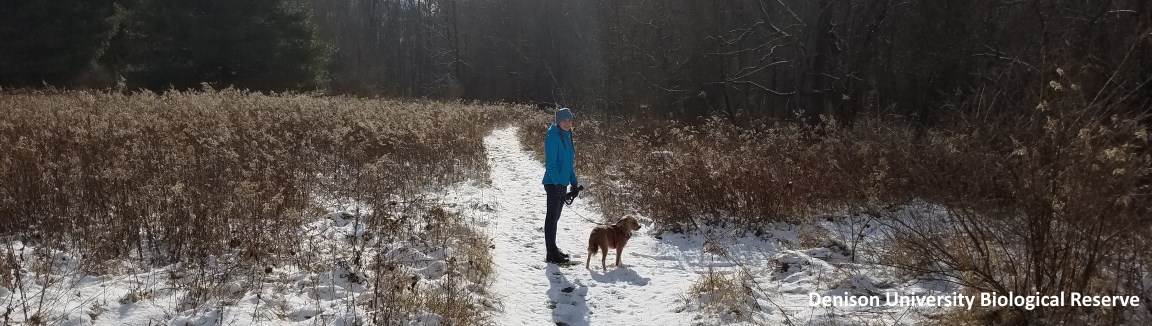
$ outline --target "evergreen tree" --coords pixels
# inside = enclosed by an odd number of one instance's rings
[[[67,86],[72,79],[94,67],[94,63],[104,52],[113,30],[116,11],[113,0],[0,0],[0,62],[0,86],[38,86],[44,83],[59,86]]]
[[[317,39],[310,24],[307,9],[283,0],[142,0],[131,5],[130,12],[115,40],[117,55],[109,60],[128,80],[131,85],[155,90],[196,88],[204,81],[221,87],[232,86],[249,89],[277,91],[315,89],[323,85],[325,47]]]

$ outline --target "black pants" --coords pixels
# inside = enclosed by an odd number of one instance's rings
[[[556,243],[556,239],[557,223],[563,209],[566,192],[566,185],[544,185],[547,195],[547,210],[544,229],[545,235],[545,242],[548,252],[552,252],[558,250]]]

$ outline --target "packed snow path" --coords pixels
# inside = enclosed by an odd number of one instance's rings
[[[493,255],[496,277],[492,290],[503,304],[504,312],[494,320],[500,325],[544,325],[560,323],[571,325],[677,325],[690,323],[692,314],[673,311],[683,305],[676,302],[700,276],[681,263],[694,260],[684,256],[684,248],[655,239],[648,233],[650,224],[642,221],[643,228],[629,242],[623,255],[624,268],[614,268],[614,250],[607,257],[608,272],[602,272],[597,254],[592,271],[584,268],[588,235],[595,224],[584,219],[598,220],[601,215],[580,198],[564,209],[558,224],[557,243],[578,265],[563,267],[544,262],[543,220],[545,215],[545,193],[541,182],[544,166],[520,148],[516,128],[499,129],[484,139],[489,162],[492,187],[497,203],[489,226],[495,247]]]

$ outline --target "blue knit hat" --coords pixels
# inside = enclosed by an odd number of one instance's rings
[[[573,115],[570,109],[566,108],[562,108],[555,112],[555,120],[554,122],[558,123],[561,121],[567,120],[571,120],[573,117]]]

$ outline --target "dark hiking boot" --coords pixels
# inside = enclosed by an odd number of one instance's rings
[[[561,264],[565,264],[570,262],[569,258],[561,255],[560,251],[550,251],[547,255],[546,262],[550,263]]]

